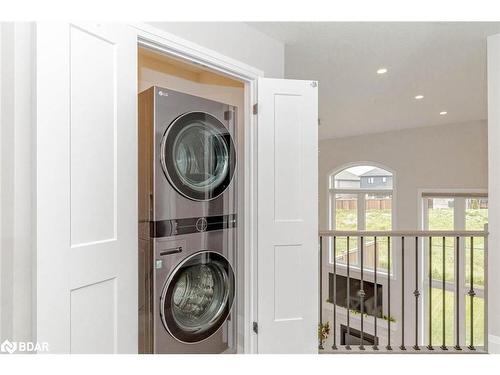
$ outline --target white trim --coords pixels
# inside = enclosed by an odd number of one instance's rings
[[[253,114],[252,109],[257,97],[257,79],[264,76],[264,72],[250,66],[157,28],[143,23],[130,24],[137,32],[139,44],[199,65],[211,70],[243,81],[245,85],[245,102],[244,106],[245,136],[244,150],[245,154],[244,169],[244,247],[243,251],[244,257],[244,287],[245,291],[244,308],[244,353],[257,353],[257,339],[252,330],[252,322],[257,318],[257,272],[256,267],[257,263],[256,254],[257,232],[257,185],[256,181],[257,155],[257,133],[256,118]]]
[[[264,76],[264,72],[260,70],[197,44],[155,27],[144,23],[137,23],[129,25],[136,29],[139,37],[144,44],[143,45],[158,49],[162,49],[169,54],[219,72],[228,74],[232,77],[241,79],[247,81],[253,80]]]
[[[0,214],[0,340],[3,338],[2,331],[2,321],[3,323],[2,314],[2,262],[3,246],[2,215]],[[3,52],[3,39],[2,39],[4,23],[0,23],[0,123],[2,123],[2,110],[3,102],[2,104],[3,90]],[[3,177],[2,175],[3,171],[2,164],[0,161],[0,213],[3,211],[2,197],[3,197],[2,193],[3,189],[2,190]],[[3,159],[2,150],[2,128],[0,128],[0,155]]]
[[[488,336],[488,353],[495,354],[500,354],[500,336],[497,336],[490,334]]]

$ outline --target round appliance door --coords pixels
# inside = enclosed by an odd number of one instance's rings
[[[172,186],[180,193],[191,200],[204,201],[213,199],[222,194],[229,185],[234,173],[236,162],[236,155],[234,145],[228,130],[216,117],[204,112],[189,112],[178,117],[173,121],[164,134],[161,145],[161,162],[164,173]]]
[[[203,251],[186,258],[170,275],[165,284],[160,302],[160,313],[165,328],[177,340],[184,343],[197,343],[210,337],[222,327],[230,312],[235,297],[235,278],[233,270],[227,259],[220,254],[208,251]]]

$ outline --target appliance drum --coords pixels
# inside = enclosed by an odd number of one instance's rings
[[[167,129],[162,139],[160,154],[162,169],[172,186],[181,194],[187,198],[198,201],[205,201],[217,198],[229,185],[234,173],[236,162],[235,148],[228,130],[216,117],[204,112],[188,112],[176,118]]]
[[[208,251],[202,251],[192,255],[179,264],[175,270],[171,273],[165,284],[160,302],[160,313],[164,327],[174,338],[183,343],[197,343],[210,337],[221,328],[229,315],[235,297],[235,276],[229,261],[219,253]]]

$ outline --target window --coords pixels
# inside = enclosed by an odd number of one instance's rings
[[[372,166],[355,166],[340,171],[330,176],[329,187],[329,229],[334,230],[392,230],[392,204],[393,188],[392,184],[393,178],[391,173],[383,169]],[[348,256],[350,265],[359,267],[360,251],[359,246],[361,238],[351,237],[348,244],[346,238],[338,238],[336,244],[336,264],[346,264]],[[381,271],[387,271],[389,244],[387,238],[377,238],[377,268]],[[374,238],[364,238],[364,269],[373,269],[375,264]],[[333,244],[331,239],[330,244],[330,262],[333,263]],[[385,184],[376,183],[376,178],[386,178]]]
[[[382,182],[385,183],[387,182],[387,177],[382,177]]]
[[[456,297],[455,263],[456,238],[445,238],[443,258],[443,238],[433,238],[432,243],[424,243],[426,257],[427,271],[429,266],[429,246],[431,246],[432,260],[432,286],[431,293],[426,296],[427,306],[430,297],[432,308],[432,345],[442,345],[442,316],[443,312],[442,297],[442,280],[445,279],[445,297],[446,345],[454,345],[455,341],[454,333]],[[486,194],[426,194],[422,196],[423,204],[424,229],[433,230],[483,230],[488,221],[488,202]],[[473,321],[474,341],[474,346],[481,346],[484,342],[484,240],[480,238],[474,238],[474,257],[473,268],[475,297],[473,301],[474,313]],[[466,296],[469,289],[470,277],[470,260],[471,246],[470,239],[460,239],[460,289],[463,293],[460,297],[460,320],[461,342],[470,343],[470,298]],[[429,289],[428,280],[424,280],[425,284],[424,291]],[[428,312],[423,315],[428,322]],[[443,276],[443,261],[445,271]]]

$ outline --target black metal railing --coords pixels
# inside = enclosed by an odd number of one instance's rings
[[[442,353],[461,352],[482,353],[487,352],[487,268],[488,232],[486,226],[484,231],[325,231],[319,232],[320,266],[319,278],[320,282],[319,331],[324,333],[327,321],[331,332],[319,335],[319,348],[321,352],[341,353],[374,351],[379,352],[438,352]],[[481,250],[483,254],[482,269],[482,286],[476,285],[474,268],[481,259],[476,257]],[[483,317],[482,342],[475,342],[475,323],[481,312]],[[479,292],[483,299],[482,312],[475,311],[474,300]],[[328,299],[324,298],[323,286],[327,273]],[[456,246],[451,246],[452,262],[447,257],[447,245],[454,242]],[[450,315],[446,315],[447,309],[455,309],[451,317],[453,329],[449,329]],[[432,298],[434,289],[442,293],[441,300]],[[432,239],[441,239],[442,246],[436,253],[436,245]],[[475,247],[474,238],[482,238],[482,248]],[[355,238],[358,247],[353,254],[350,245]],[[435,313],[433,304],[440,302],[440,314]],[[441,263],[436,266],[433,253],[442,258]],[[384,242],[385,253],[381,259],[380,242]],[[441,340],[436,343],[435,328],[441,335]],[[447,295],[451,292],[454,303],[447,302]],[[339,241],[345,241],[345,247],[339,251]],[[447,277],[447,271],[451,266],[453,277]],[[399,289],[399,293],[391,292],[391,288]],[[354,265],[350,257],[356,255]],[[371,257],[367,268],[367,254]],[[367,239],[371,240],[367,251]],[[329,246],[323,246],[326,239]],[[464,244],[469,240],[469,248]],[[436,271],[440,278],[436,280]],[[397,321],[392,315],[397,314]],[[466,307],[468,298],[468,312]],[[469,325],[466,333],[467,321]]]

